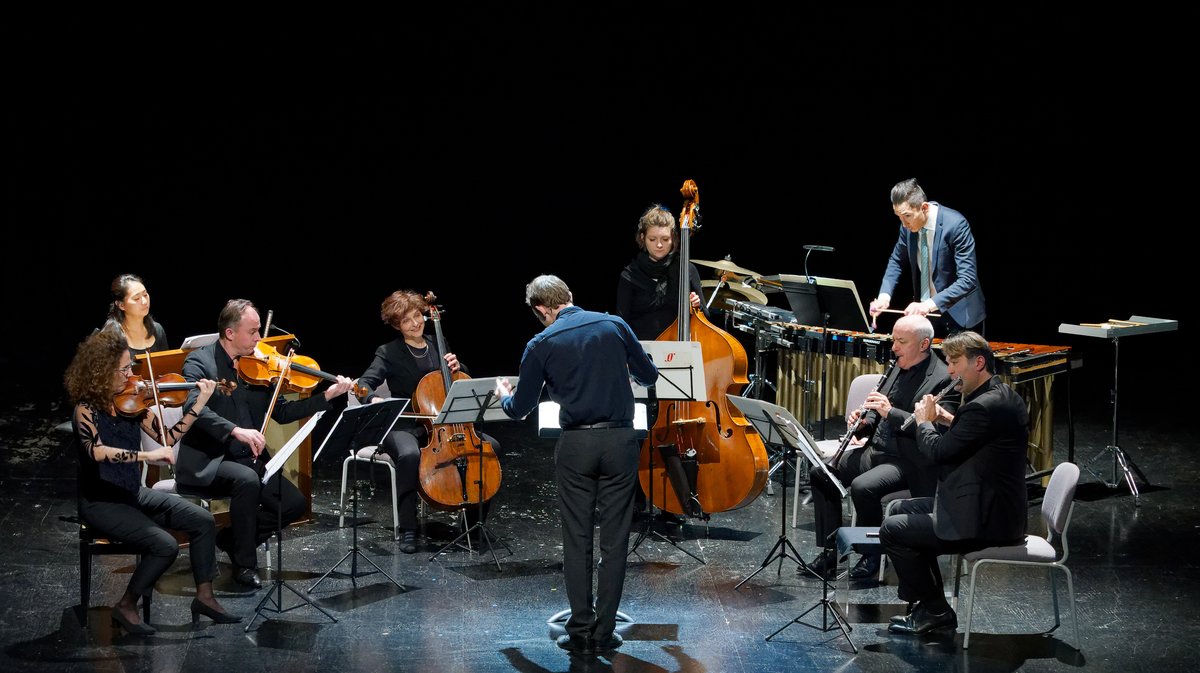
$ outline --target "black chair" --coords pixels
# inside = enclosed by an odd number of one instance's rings
[[[81,522],[79,526],[80,580],[80,597],[79,616],[81,624],[86,627],[88,623],[88,613],[90,598],[93,557],[103,555],[126,554],[141,558],[139,550],[129,544],[111,541],[94,533],[86,524]],[[144,623],[150,624],[151,595],[142,598],[142,618]]]

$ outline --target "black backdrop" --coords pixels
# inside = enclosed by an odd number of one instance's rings
[[[563,276],[584,308],[613,311],[619,269],[633,256],[636,218],[652,202],[679,212],[682,181],[698,183],[703,225],[692,240],[693,258],[732,260],[759,273],[803,273],[803,244],[834,246],[810,259],[813,274],[853,279],[866,301],[874,295],[897,231],[887,192],[900,179],[916,176],[931,198],[963,212],[973,224],[992,340],[1073,345],[1086,359],[1075,390],[1085,405],[1102,407],[1111,378],[1111,346],[1105,341],[1057,334],[1058,324],[1145,315],[1181,320],[1192,237],[1183,198],[1193,187],[1195,149],[1193,9],[1173,15],[1101,16],[1064,9],[956,8],[741,9],[713,14],[686,3],[655,3],[634,13],[506,5],[384,20],[367,16],[245,23],[226,18],[160,24],[74,18],[14,31],[15,78],[6,107],[9,170],[4,267],[9,308],[2,363],[14,391],[54,397],[75,343],[104,319],[109,281],[122,271],[143,275],[173,346],[187,335],[211,331],[225,299],[246,296],[302,340],[302,350],[329,372],[359,375],[376,346],[394,335],[378,318],[379,302],[395,288],[433,290],[442,301],[446,335],[476,375],[515,373],[524,342],[539,328],[522,304],[524,283],[541,272]],[[1172,393],[1166,359],[1185,353],[1183,332],[1122,341],[1123,404],[1155,406]]]

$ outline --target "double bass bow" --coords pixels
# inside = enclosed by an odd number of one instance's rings
[[[418,485],[420,496],[434,508],[447,511],[455,510],[471,505],[478,505],[491,499],[500,487],[502,476],[498,457],[491,444],[476,434],[471,423],[435,424],[427,420],[429,443],[421,450]],[[441,326],[441,314],[432,291],[423,298],[429,307],[430,319],[435,328],[437,353],[441,368],[427,373],[419,382],[413,395],[413,403],[419,414],[435,417],[440,411],[453,381],[471,378],[462,371],[452,372],[445,358],[447,349]]]
[[[660,401],[656,418],[640,456],[639,479],[644,490],[653,494],[654,506],[670,512],[707,520],[711,513],[733,510],[749,504],[760,494],[768,479],[769,457],[761,437],[746,418],[728,403],[727,394],[739,394],[748,383],[748,359],[744,348],[735,338],[712,324],[699,309],[693,309],[690,302],[690,276],[689,241],[692,230],[697,228],[699,195],[696,183],[688,179],[680,190],[684,200],[678,223],[678,252],[679,274],[677,319],[655,340],[662,341],[698,341],[703,355],[706,402],[672,400]],[[659,451],[662,460],[651,460],[651,451]]]

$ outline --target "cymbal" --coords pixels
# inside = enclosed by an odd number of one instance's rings
[[[762,275],[757,273],[736,265],[728,260],[711,261],[707,260],[691,259],[692,263],[738,274],[756,277],[760,277]]]
[[[740,294],[747,301],[761,305],[767,305],[768,299],[766,295],[758,290],[736,282],[734,283],[725,283],[719,291],[720,293],[730,292]],[[717,280],[702,280],[701,283],[702,288],[715,288],[721,282]],[[711,295],[711,290],[705,294]]]

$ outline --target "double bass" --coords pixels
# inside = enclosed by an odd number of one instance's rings
[[[639,479],[645,492],[653,494],[653,505],[669,512],[707,520],[712,513],[738,509],[755,500],[767,483],[770,459],[761,437],[748,420],[727,401],[727,394],[739,394],[748,383],[748,361],[745,349],[735,338],[715,326],[699,310],[691,308],[689,239],[697,220],[698,188],[689,178],[680,189],[685,201],[678,222],[679,289],[677,320],[655,340],[660,341],[696,341],[701,343],[707,402],[675,400],[658,402],[657,415],[640,456]]]
[[[430,421],[428,425],[429,443],[421,450],[418,485],[419,491],[424,500],[436,509],[451,511],[491,500],[499,489],[502,477],[499,459],[490,442],[484,440],[475,433],[472,423],[434,424]],[[437,354],[441,365],[440,370],[431,371],[420,380],[413,395],[413,403],[419,414],[435,417],[440,411],[453,381],[471,378],[462,371],[451,373],[449,365],[444,359],[447,349],[441,327],[441,314],[435,303],[436,297],[430,291],[424,298],[429,307],[429,317],[435,327]]]

